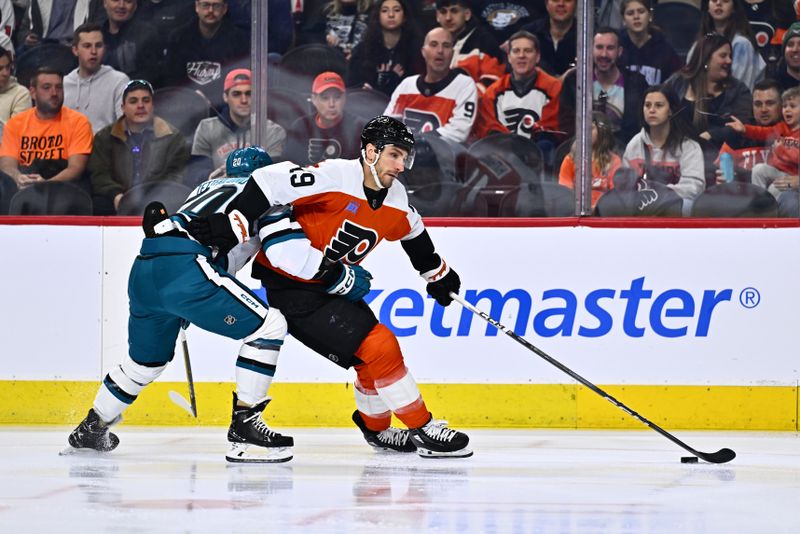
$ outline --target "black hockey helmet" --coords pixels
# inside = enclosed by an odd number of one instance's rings
[[[400,121],[391,117],[382,115],[374,118],[367,122],[362,131],[361,136],[361,149],[365,149],[368,143],[375,145],[378,150],[382,150],[386,145],[393,145],[408,151],[410,156],[413,151],[415,142],[413,135],[406,125]]]

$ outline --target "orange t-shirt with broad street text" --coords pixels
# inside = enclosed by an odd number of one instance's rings
[[[11,117],[3,129],[0,157],[11,157],[16,159],[20,167],[30,166],[35,160],[67,160],[70,156],[78,154],[90,154],[93,146],[93,136],[90,122],[85,115],[63,106],[58,115],[54,119],[42,120],[37,117],[35,107]]]

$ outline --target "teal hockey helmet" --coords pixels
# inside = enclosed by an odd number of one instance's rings
[[[265,150],[259,146],[249,146],[251,147],[240,148],[233,151],[228,155],[226,162],[226,175],[229,177],[247,177],[255,170],[262,167],[273,164],[273,160]]]

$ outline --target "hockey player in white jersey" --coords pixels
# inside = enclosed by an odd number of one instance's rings
[[[161,374],[173,357],[176,339],[183,322],[188,321],[203,329],[243,342],[236,360],[236,391],[233,395],[232,419],[227,436],[230,446],[226,459],[231,462],[282,462],[292,459],[293,438],[271,431],[260,416],[271,399],[267,395],[287,328],[285,319],[279,311],[268,306],[233,276],[260,247],[249,240],[249,224],[236,209],[225,215],[236,230],[228,242],[219,242],[214,250],[200,243],[189,229],[194,218],[213,213],[225,213],[227,205],[244,187],[252,170],[272,162],[261,147],[248,147],[231,152],[228,159],[228,177],[203,182],[190,195],[177,215],[170,217],[159,202],[147,206],[143,220],[145,236],[140,253],[132,267],[128,287],[130,306],[128,357],[105,376],[87,416],[69,436],[68,441],[73,448],[112,451],[120,441],[108,428],[121,420],[123,411],[133,403],[141,391]]]
[[[426,289],[439,305],[448,306],[460,287],[459,277],[437,253],[419,214],[409,205],[405,189],[396,178],[413,160],[414,138],[403,123],[384,115],[370,120],[361,133],[361,159],[333,159],[306,168],[287,161],[257,170],[241,194],[228,207],[252,218],[269,206],[273,207],[258,223],[263,250],[255,258],[253,276],[261,280],[269,295],[269,301],[286,316],[289,333],[310,348],[343,368],[354,367],[357,375],[354,391],[357,409],[352,418],[370,445],[379,449],[419,454],[424,457],[470,457],[469,436],[432,417],[406,364],[396,336],[377,319],[363,298],[369,292],[371,275],[358,264],[383,240],[400,241],[412,264],[427,283]],[[230,219],[221,213],[208,216],[208,244],[231,239]],[[390,426],[393,413],[409,430],[400,430]]]

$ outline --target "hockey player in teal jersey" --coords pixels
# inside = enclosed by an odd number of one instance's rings
[[[202,183],[192,193],[176,215],[169,217],[162,204],[155,202],[147,206],[143,220],[145,237],[131,270],[128,289],[130,304],[128,357],[105,376],[87,416],[69,436],[68,441],[73,448],[112,451],[119,443],[119,438],[108,429],[121,420],[123,412],[134,402],[141,391],[161,374],[173,357],[176,340],[183,322],[187,321],[205,330],[243,341],[236,360],[236,391],[233,395],[232,419],[227,436],[231,447],[225,458],[232,462],[283,462],[292,458],[293,438],[276,433],[267,427],[261,416],[270,399],[267,395],[275,370],[280,349],[287,331],[286,321],[279,311],[268,306],[235,278],[234,274],[260,247],[249,242],[250,225],[236,209],[227,215],[239,232],[227,246],[213,249],[200,243],[186,228],[194,217],[224,211],[228,203],[244,186],[252,170],[272,163],[269,157],[260,147],[248,147],[230,153],[227,166],[228,177]]]

